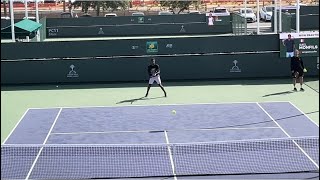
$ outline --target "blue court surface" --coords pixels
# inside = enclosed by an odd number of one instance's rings
[[[12,132],[1,146],[1,179],[53,179],[128,178],[183,179],[251,179],[286,178],[290,179],[301,178],[319,178],[319,127],[290,102],[271,102],[255,103],[244,103],[204,104],[100,107],[76,107],[52,108],[44,109],[40,108],[28,109]]]

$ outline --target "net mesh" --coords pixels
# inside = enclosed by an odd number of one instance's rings
[[[110,146],[106,145],[98,146],[84,146],[86,145],[74,146],[70,145],[66,146],[56,146],[46,145],[41,147],[37,146],[21,147],[1,147],[1,178],[18,179],[25,178],[30,170],[32,164],[42,148],[42,150],[36,163],[32,170],[30,177],[32,179],[72,179],[95,178],[138,177],[152,176],[155,175],[168,176],[172,175],[172,172],[170,164],[168,150],[166,145],[130,146]]]
[[[200,144],[186,145],[176,145],[173,149],[173,156],[176,166],[176,173],[183,175],[206,174],[244,174],[285,173],[294,172],[315,171],[318,169],[315,165],[301,150],[294,142],[295,142],[314,160],[318,163],[319,143],[317,138],[307,139],[292,139],[284,139],[264,141],[250,141],[227,143]]]
[[[137,177],[172,176],[175,174],[178,176],[189,175],[246,174],[259,173],[281,173],[314,171],[318,171],[318,167],[314,164],[319,164],[319,144],[318,137],[310,137],[306,138],[289,138],[266,140],[223,142],[197,143],[191,144],[172,144],[168,145],[164,144],[146,145],[15,145],[1,145],[1,179],[25,179],[30,172],[30,179],[73,179],[96,178],[114,178]],[[172,155],[172,161],[169,159]],[[174,168],[173,174],[172,163]],[[299,147],[303,149],[304,153]]]

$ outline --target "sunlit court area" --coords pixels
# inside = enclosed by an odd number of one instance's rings
[[[171,180],[212,179],[295,179],[319,179],[319,0],[231,0],[155,1],[147,0],[109,1],[1,0],[1,180],[104,179],[138,180],[142,179]]]

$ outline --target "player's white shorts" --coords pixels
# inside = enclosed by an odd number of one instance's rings
[[[157,84],[161,84],[161,82],[160,75],[158,75],[154,77],[150,77],[149,82],[149,84],[153,84],[155,80],[157,83]]]
[[[286,57],[293,57],[294,56],[294,52],[286,52]]]

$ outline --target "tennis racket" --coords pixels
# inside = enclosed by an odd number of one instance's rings
[[[159,74],[155,69],[151,69],[151,73],[152,77],[155,77]]]

